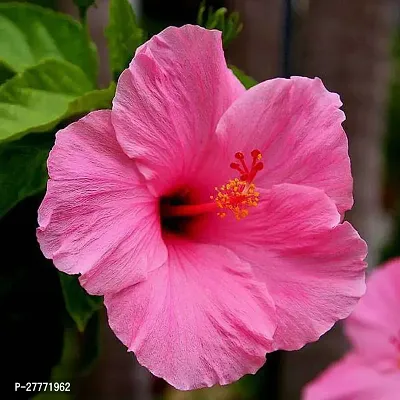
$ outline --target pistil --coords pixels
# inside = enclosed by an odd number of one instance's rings
[[[251,168],[249,169],[246,164],[244,158],[244,154],[241,152],[236,152],[235,157],[240,163],[234,162],[230,164],[231,168],[238,171],[241,175],[240,178],[235,178],[219,188],[215,188],[217,192],[216,196],[210,196],[221,210],[217,215],[223,218],[227,215],[226,211],[231,211],[237,220],[244,218],[249,214],[248,208],[257,206],[259,201],[259,194],[256,190],[255,186],[253,182],[258,172],[263,169],[263,163],[260,161],[262,157],[260,151],[256,149],[251,152],[252,160]]]

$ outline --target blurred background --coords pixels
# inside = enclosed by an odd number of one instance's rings
[[[226,49],[228,62],[238,67],[258,81],[276,77],[299,75],[321,78],[329,90],[340,94],[347,119],[344,125],[349,138],[354,184],[355,207],[346,217],[352,222],[369,245],[369,269],[373,268],[381,261],[400,253],[400,57],[399,20],[400,2],[396,0],[214,0],[206,3],[214,8],[225,7],[230,11],[238,11],[244,26],[243,31]],[[270,355],[266,364],[255,376],[247,376],[233,385],[190,392],[178,392],[140,367],[107,327],[103,311],[90,319],[86,330],[77,336],[65,323],[65,308],[57,271],[41,254],[35,239],[36,211],[43,194],[23,200],[0,220],[1,272],[0,280],[1,314],[0,345],[4,354],[0,398],[27,398],[24,393],[5,395],[9,382],[28,380],[42,382],[58,376],[72,381],[73,393],[40,395],[36,399],[121,400],[181,400],[185,399],[236,400],[266,399],[271,400],[300,400],[302,387],[334,360],[339,359],[348,347],[339,324],[319,341],[296,352],[278,352]],[[142,26],[153,35],[167,26],[195,23],[200,1],[191,0],[136,0],[132,2]],[[91,34],[98,47],[101,60],[99,82],[100,87],[107,87],[111,79],[103,31],[108,21],[108,0],[97,0],[97,6],[89,10],[89,25]],[[37,0],[36,3],[79,17],[71,0]]]

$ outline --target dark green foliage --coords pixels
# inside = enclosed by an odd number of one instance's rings
[[[7,143],[0,146],[0,187],[3,189],[0,197],[0,219],[8,211],[20,201],[25,198],[41,192],[46,188],[47,176],[46,162],[50,148],[54,139],[54,134],[47,134],[35,134],[29,135],[18,141]]]
[[[79,331],[83,333],[88,322],[93,315],[102,305],[102,297],[88,295],[86,291],[80,286],[77,276],[69,275],[59,272],[60,280],[65,302],[66,309],[71,317],[74,321]]]

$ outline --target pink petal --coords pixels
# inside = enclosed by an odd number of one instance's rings
[[[82,282],[90,293],[101,294],[110,290],[118,290],[145,278],[147,272],[156,268],[163,264],[167,256],[167,251],[161,237],[157,200],[147,191],[145,184],[141,183],[134,164],[123,152],[117,142],[110,120],[110,111],[96,111],[57,133],[56,142],[48,161],[49,180],[46,195],[39,209],[37,236],[42,250],[45,256],[52,259],[57,269],[70,274],[83,273]]]
[[[177,184],[177,180],[184,183],[192,179],[204,158],[212,149],[212,142],[215,138],[215,131],[219,118],[237,97],[246,91],[227,67],[222,49],[221,32],[207,30],[197,26],[187,25],[181,28],[170,27],[151,39],[139,49],[128,70],[124,71],[119,80],[112,110],[112,120],[118,139],[126,154],[135,159],[140,170],[149,181],[155,193],[163,194]]]
[[[264,364],[266,352],[271,350],[271,341],[275,328],[275,313],[274,306],[264,286],[255,282],[249,266],[241,261],[230,251],[222,247],[216,246],[176,241],[169,245],[169,260],[163,267],[149,274],[148,279],[121,292],[105,296],[110,326],[125,345],[136,354],[138,361],[157,376],[161,377],[177,388],[187,390],[218,384],[227,384],[238,379],[248,373],[254,373]]]
[[[258,279],[266,285],[276,305],[278,325],[274,338],[274,349],[294,350],[316,340],[338,320],[348,316],[365,290],[365,268],[366,244],[348,222],[340,224],[340,216],[333,201],[321,190],[310,187],[290,184],[281,184],[261,192],[259,205],[249,210],[249,217],[239,221],[229,217],[205,227],[199,240],[204,239],[218,243],[222,243],[233,250],[239,257],[251,264]]]
[[[234,103],[222,117],[217,129],[218,136],[225,145],[226,150],[221,152],[221,156],[231,157],[237,151],[243,151],[246,155],[253,149],[258,149],[263,153],[264,169],[257,175],[256,182],[258,187],[268,188],[275,184],[290,183],[310,186],[324,190],[335,202],[340,213],[350,209],[353,203],[352,194],[352,181],[346,136],[341,124],[345,118],[344,113],[339,108],[342,104],[337,94],[328,92],[319,78],[311,79],[300,77],[293,77],[289,79],[275,79],[264,82],[250,89]]]
[[[400,364],[400,269],[400,259],[394,259],[384,265],[379,269],[374,272],[368,281],[367,292],[356,308],[354,312],[346,322],[346,331],[353,343],[360,353],[378,368],[387,369],[398,369]],[[397,344],[393,343],[394,338],[397,340]]]
[[[314,381],[306,387],[302,400],[398,400],[400,392],[400,371],[396,374],[382,374],[373,368],[373,365],[364,363],[362,359],[355,354],[350,354],[342,360],[335,364]]]

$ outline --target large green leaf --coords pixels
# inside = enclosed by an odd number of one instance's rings
[[[47,179],[46,160],[54,139],[54,135],[50,133],[38,135],[28,135],[20,140],[4,144],[0,146],[0,185],[2,193],[0,197],[0,217],[20,201],[45,189]]]
[[[30,4],[22,3],[2,3],[0,7],[0,61],[6,64],[16,72],[21,72],[30,67],[37,64],[47,58],[53,58],[67,61],[80,67],[88,77],[94,89],[97,75],[97,54],[94,46],[90,41],[86,31],[81,25],[66,15]]]
[[[51,9],[56,9],[56,0],[14,0],[17,2],[23,2],[37,5],[43,7]],[[1,3],[9,3],[9,1],[5,0],[0,0]]]
[[[135,15],[131,5],[128,0],[110,0],[110,11],[109,24],[106,30],[106,35],[108,42],[110,57],[111,68],[115,77],[116,77],[126,68],[133,57],[136,49],[145,41],[145,35],[143,31],[137,23]]]
[[[114,88],[99,90],[92,90],[92,85],[81,69],[68,62],[56,60],[46,60],[35,66],[28,69],[5,82],[0,88],[0,143],[3,141],[14,140],[29,132],[43,132],[51,129],[63,119],[75,115],[83,114],[95,109],[108,108],[114,93]]]
[[[60,273],[60,280],[64,297],[66,308],[69,314],[76,324],[77,327],[80,332],[84,331],[88,322],[95,312],[99,310],[103,302],[102,297],[88,295],[84,289],[80,285],[77,276]]]
[[[105,109],[111,108],[113,98],[115,94],[116,86],[113,81],[108,88],[102,89],[98,89],[90,91],[79,97],[70,104],[68,110],[68,116],[72,115],[76,115],[85,114],[89,112],[94,110]]]
[[[7,80],[13,77],[15,74],[12,70],[11,68],[10,68],[5,64],[0,61],[0,85],[6,81]]]

